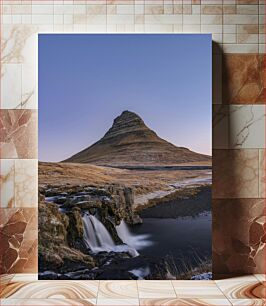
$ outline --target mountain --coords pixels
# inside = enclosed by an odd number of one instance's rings
[[[128,111],[123,111],[122,114],[115,119],[112,126],[102,138],[92,145],[78,153],[67,159],[63,162],[84,163],[88,163],[105,166],[142,166],[161,165],[165,166],[176,165],[182,163],[198,162],[199,163],[211,161],[211,157],[206,155],[200,154],[183,147],[178,147],[161,138],[153,131],[147,127],[142,119],[136,113]]]

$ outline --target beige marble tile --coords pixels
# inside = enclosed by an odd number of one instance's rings
[[[16,108],[16,106],[20,104],[21,100],[21,89],[22,85],[21,74],[21,64],[2,64],[1,67],[1,108],[12,109],[12,108]]]
[[[237,14],[243,14],[254,15],[258,15],[259,9],[258,5],[253,5],[249,4],[247,5],[237,5]]]
[[[265,295],[266,287],[260,282],[252,275],[249,276],[236,278],[235,278],[228,280],[221,280],[215,281],[217,285],[228,299],[261,299],[266,297]]]
[[[37,273],[37,253],[38,244],[37,240],[38,236],[37,214],[38,216],[37,208],[0,208],[0,224],[1,246],[0,259],[1,263],[0,268],[0,273]]]
[[[87,306],[96,305],[96,299],[82,299],[84,300],[78,299],[74,299],[76,300],[70,299],[2,299],[1,301],[1,305],[6,305],[13,306],[17,305],[30,306],[53,306],[57,305],[64,306]]]
[[[211,33],[215,34],[217,33],[221,33],[223,32],[223,28],[222,25],[214,25],[208,24],[210,25],[203,25],[205,24],[201,25],[201,33]]]
[[[224,53],[233,54],[245,54],[250,53],[254,54],[259,52],[258,44],[223,44],[223,49]]]
[[[145,24],[154,25],[158,25],[162,26],[166,24],[181,24],[183,23],[183,19],[181,15],[162,15],[159,14],[155,15],[145,15]],[[189,22],[188,24],[190,24]]]
[[[3,63],[24,63],[28,61],[32,61],[31,54],[32,56],[32,45],[31,40],[32,36],[38,32],[38,27],[32,26],[33,25],[28,26],[24,25],[6,25],[2,30],[2,43],[1,45],[2,49],[1,59]],[[36,50],[36,48],[33,49]]]
[[[265,199],[236,199],[228,198],[226,199],[213,199],[212,204],[212,256],[214,278],[221,278],[220,274],[226,274],[227,279],[218,281],[225,284],[235,283],[256,282],[256,278],[253,275],[236,278],[230,278],[233,274],[246,273],[244,274],[258,273],[265,270],[265,245],[263,237],[265,234],[264,226],[265,222]]]
[[[258,25],[254,24],[255,25],[250,25],[246,24],[248,25],[237,25],[237,33],[244,34],[255,34],[259,33],[259,29]]]
[[[129,281],[100,281],[98,296],[98,299],[110,299],[114,298],[119,299],[132,299],[138,298],[137,284],[136,281],[131,280]]]
[[[169,33],[173,32],[176,25],[175,24],[173,28],[173,25],[169,24],[161,24],[160,22],[157,24],[145,24],[145,28],[144,29],[145,33]],[[147,16],[145,14],[145,21],[146,23],[146,18]],[[181,26],[181,23],[180,25],[177,26]]]
[[[234,150],[213,150],[213,198],[258,198],[259,180],[259,171],[258,167],[259,161],[259,154],[258,149],[238,149]]]
[[[38,160],[29,160],[23,159],[25,160],[16,160],[15,163],[15,207],[38,207],[38,190],[37,192],[38,184]]]
[[[138,286],[139,298],[169,298],[176,297],[176,293],[175,293],[173,285],[172,285],[171,281],[150,281],[140,280],[142,281],[137,281]]]
[[[14,160],[7,160],[9,159],[3,160],[4,159],[0,160],[0,190],[1,188],[0,195],[1,195],[0,200],[0,207],[5,208],[7,208],[14,207],[15,203],[15,196],[14,198],[15,190],[15,164]]]
[[[32,12],[33,16],[35,14],[40,14],[44,15],[49,14],[53,14],[54,8],[54,6],[50,4],[51,5],[44,4],[40,5],[38,4],[32,3]]]
[[[183,24],[198,24],[198,26],[201,22],[200,23],[201,19],[201,16],[199,15],[193,15],[187,14],[183,14]]]
[[[240,148],[265,148],[265,105],[229,105],[229,144],[231,149]]]
[[[186,305],[194,306],[198,306],[196,305],[202,306],[206,306],[210,305],[215,306],[227,306],[231,305],[229,301],[226,299],[206,299],[208,298],[202,299],[181,299],[162,298],[158,299],[140,299],[140,306],[188,306]]]
[[[223,33],[231,33],[236,34],[237,30],[237,29],[236,25],[223,25]]]
[[[1,136],[0,141],[0,157],[5,159],[18,158],[26,159],[31,158],[37,158],[37,110],[12,110],[2,109],[0,112],[0,132]]]
[[[11,108],[29,108],[33,109],[37,108],[37,63],[38,27],[32,26],[21,25],[19,26],[9,26],[5,27],[3,35],[4,43],[2,58],[4,62],[10,63],[21,63],[20,80],[21,91],[20,94],[20,98]],[[9,102],[9,106],[12,101]]]
[[[226,13],[227,15],[230,14],[236,14],[236,5],[232,4],[224,4],[223,7],[223,12],[224,16]]]
[[[86,11],[87,15],[105,15],[107,11],[107,9],[106,5],[99,5],[93,4],[95,5],[87,5],[87,9]]]
[[[236,34],[228,33],[224,33],[223,36],[223,43],[230,43],[228,44],[236,43],[236,38],[237,40]]]
[[[177,297],[182,298],[208,298],[219,299],[223,299],[224,297],[223,293],[221,291],[213,281],[180,281],[176,280],[178,281],[172,281]]]
[[[265,149],[261,149],[260,151],[259,149],[259,197],[264,198],[265,198],[266,177],[265,174],[266,170],[265,157],[266,152]]]
[[[148,4],[146,5],[145,5],[144,9],[144,13],[145,15],[156,14],[163,14],[164,12],[164,6],[162,5],[157,5],[159,4],[155,5]]]
[[[133,14],[127,15],[123,14],[125,15],[107,15],[107,24],[134,24],[134,16]]]
[[[230,299],[230,301],[233,306],[237,305],[250,306],[265,306],[266,302],[266,300],[260,299]]]
[[[99,298],[101,299],[97,299],[97,305],[99,306],[103,305],[102,306],[120,306],[118,305],[125,306],[139,306],[139,301],[136,297],[136,299],[119,299],[115,298],[109,299],[103,299]]]
[[[200,24],[184,24],[183,27],[183,33],[193,33],[200,32]]]
[[[219,15],[223,13],[222,5],[201,5],[201,12],[202,14],[215,15]]]
[[[222,15],[201,15],[201,24],[206,24],[204,25],[208,24],[217,25],[221,24],[222,26],[223,22]]]
[[[16,273],[12,279],[12,282],[30,282],[37,281],[38,279],[38,274],[36,273],[18,273],[17,275]]]
[[[1,298],[1,293],[8,283],[11,282],[12,278],[13,280],[14,274],[0,274],[0,296]],[[1,306],[1,302],[0,304]]]
[[[19,282],[15,283],[11,282],[5,287],[2,293],[2,298],[19,299],[87,299],[96,298],[98,289],[99,281],[36,281],[34,282]]]
[[[266,274],[255,274],[254,276],[261,282],[265,282],[266,280]]]
[[[237,43],[240,44],[255,44],[259,43],[259,36],[258,34],[242,33],[238,33],[237,36]]]
[[[235,24],[239,25],[244,24],[258,24],[258,16],[256,15],[250,15],[244,14],[240,15],[236,14],[230,14],[228,15],[224,15],[223,18],[223,23],[226,24]]]

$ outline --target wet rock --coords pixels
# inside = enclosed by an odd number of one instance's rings
[[[120,268],[121,261],[129,260],[133,258],[126,251],[121,253],[109,252],[102,252],[94,255],[85,245],[83,239],[84,234],[83,225],[83,214],[87,212],[96,216],[101,221],[108,231],[116,244],[123,244],[116,231],[116,226],[120,224],[123,219],[130,224],[140,223],[142,221],[132,210],[134,199],[134,194],[132,189],[124,186],[112,185],[96,186],[75,186],[71,185],[57,186],[47,186],[40,188],[39,203],[39,271],[54,271],[58,276],[50,273],[43,277],[54,279],[97,279],[107,279],[111,274],[119,275],[117,279],[136,279],[135,275],[129,272],[124,268]],[[49,202],[44,200],[49,196]],[[106,272],[106,267],[111,270]]]
[[[45,271],[50,270],[58,273],[70,269],[72,272],[75,266],[81,267],[92,268],[96,266],[93,257],[87,254],[85,254],[79,249],[72,248],[69,241],[74,241],[75,237],[80,239],[83,235],[83,228],[80,217],[80,212],[76,209],[69,214],[69,216],[60,212],[57,205],[53,203],[41,202],[39,206],[39,271]],[[72,236],[69,238],[70,232]]]
[[[82,219],[81,212],[80,208],[74,207],[71,211],[67,213],[67,215],[69,219],[69,221],[67,229],[67,238],[68,244],[72,247],[76,247],[80,245],[78,245],[83,239],[83,223]]]

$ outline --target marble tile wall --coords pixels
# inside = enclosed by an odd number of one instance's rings
[[[3,273],[37,273],[37,218],[37,102],[38,92],[37,73],[38,33],[212,33],[213,41],[213,209],[213,271],[217,277],[221,274],[244,273],[265,273],[262,257],[265,252],[265,150],[265,81],[264,77],[265,63],[265,0],[0,0],[1,59],[0,106],[0,177],[1,181],[0,208],[0,233],[3,246],[0,257]]]

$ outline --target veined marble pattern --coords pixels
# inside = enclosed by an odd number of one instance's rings
[[[12,282],[30,282],[37,281],[38,279],[38,273],[21,273],[17,274],[14,274],[12,278]]]
[[[160,298],[162,299],[140,299],[140,306],[206,306],[210,305],[215,306],[227,306],[231,305],[229,301],[226,299],[207,299],[209,298],[202,299],[198,298],[184,299],[174,299],[168,298],[170,299],[166,299]]]
[[[1,305],[6,305],[13,306],[17,305],[30,306],[58,306],[89,306],[96,305],[96,299],[66,299],[62,300],[58,299],[2,299],[1,301]]]
[[[136,297],[136,299],[123,299],[125,298],[119,299],[112,299],[108,298],[110,299],[97,299],[97,305],[108,306],[127,306],[139,306],[139,301]]]
[[[207,296],[210,298],[217,299],[223,299],[223,296],[224,297],[222,293],[213,281],[197,281],[191,280],[193,281],[172,281],[176,294],[179,298],[205,298],[203,297]]]
[[[254,276],[261,282],[266,282],[266,274],[255,274]]]
[[[98,281],[38,281],[30,283],[20,282],[14,283],[12,282],[7,285],[2,292],[2,298],[12,297],[12,299],[88,299],[95,298],[97,295],[99,283]]]
[[[19,158],[31,159],[37,158],[37,110],[7,110],[1,109],[0,112],[0,156],[2,159]]]
[[[3,159],[0,160],[1,164],[0,170],[1,176],[1,200],[0,207],[4,208],[21,207],[38,207],[38,193],[37,189],[38,181],[37,173],[38,169],[38,160],[15,160]]]
[[[16,63],[16,64],[20,63],[24,63],[31,60],[33,55],[31,48],[32,46],[29,41],[33,34],[38,33],[38,27],[33,25],[11,24],[3,26],[2,30],[1,53],[1,62],[4,63]]]
[[[37,109],[37,58],[38,32],[42,32],[42,28],[33,25],[21,24],[9,24],[2,27],[1,48],[1,61],[6,70],[3,70],[1,75],[2,91],[1,108],[8,109]],[[17,82],[12,86],[12,91],[8,90],[11,84],[9,76],[11,71],[19,69],[19,74],[17,75],[17,79],[14,79],[14,74],[12,74],[12,80]]]
[[[265,287],[262,282],[258,281],[256,277],[252,276],[234,278],[217,281],[206,281],[206,290],[204,290],[204,281],[151,281],[151,286],[148,285],[150,281],[132,281],[133,287],[130,286],[130,281],[126,281],[123,287],[123,281],[50,281],[14,282],[16,275],[12,280],[3,285],[1,305],[6,305],[108,305],[119,305],[128,306],[132,305],[154,306],[158,305],[179,306],[192,305],[213,306],[218,305],[222,306],[233,305],[264,305],[264,301],[261,297],[264,293]],[[184,287],[187,297],[180,297],[179,289]],[[132,295],[132,287],[137,289],[137,294],[134,298],[126,297]],[[149,295],[149,298],[141,298],[141,292]],[[177,292],[173,296],[173,287],[178,288]],[[98,295],[102,293],[104,289],[104,298]],[[152,290],[153,283],[155,285]],[[196,293],[196,286],[198,289]]]
[[[0,192],[1,198],[0,207],[13,207],[15,204],[15,196],[14,198],[15,192],[15,164],[14,160],[0,160],[0,187],[1,191]]]
[[[224,280],[220,281],[216,281],[217,286],[219,287],[228,299],[264,299],[266,298],[266,287],[260,282],[255,279],[255,281],[237,281],[225,282]]]
[[[265,105],[226,105],[214,104],[213,107],[212,125],[213,129],[213,142],[212,144],[214,149],[245,149],[258,148],[265,149]]]
[[[225,54],[223,62],[223,103],[230,104],[254,104],[258,103],[263,104],[265,103],[264,96],[264,55],[252,54],[245,55],[243,54]]]
[[[2,64],[1,67],[1,104],[0,102],[1,108],[5,108],[5,105],[12,109],[14,108],[21,103],[22,93],[22,80],[21,82],[22,69],[21,64]]]
[[[266,300],[260,299],[229,299],[229,300],[233,306],[237,305],[250,306],[265,306],[266,302]]]
[[[234,150],[213,150],[213,198],[258,198],[259,182],[259,171],[258,167],[259,151],[258,149],[238,149]]]
[[[14,275],[12,274],[0,274],[0,296],[1,294],[1,293],[3,290],[12,279],[13,279]],[[0,304],[1,306],[1,302]]]
[[[154,298],[152,297],[159,298],[169,298],[176,297],[176,295],[173,284],[171,281],[157,281],[143,280],[137,282],[138,286],[139,296],[141,298]]]
[[[15,207],[38,207],[38,174],[37,176],[38,168],[38,160],[28,160],[15,160]]]
[[[0,238],[1,242],[0,255],[0,273],[16,273],[20,272],[29,273],[37,272],[37,208],[23,208],[19,209],[13,208],[0,208]]]
[[[234,149],[237,148],[265,148],[265,105],[231,105],[229,108],[229,131],[230,129],[229,138],[230,148]]]
[[[265,203],[265,199],[214,199],[212,203],[213,223],[213,257],[212,255],[214,277],[219,274],[224,273],[253,273],[253,271],[265,271],[265,256],[266,252],[265,229],[266,216]],[[248,281],[257,282],[258,280],[253,275],[252,279],[234,279],[235,282],[240,282]]]
[[[131,299],[138,298],[137,283],[136,281],[130,281],[126,280],[128,281],[101,281],[100,284],[99,288],[98,297],[99,299],[112,298],[122,298]]]

